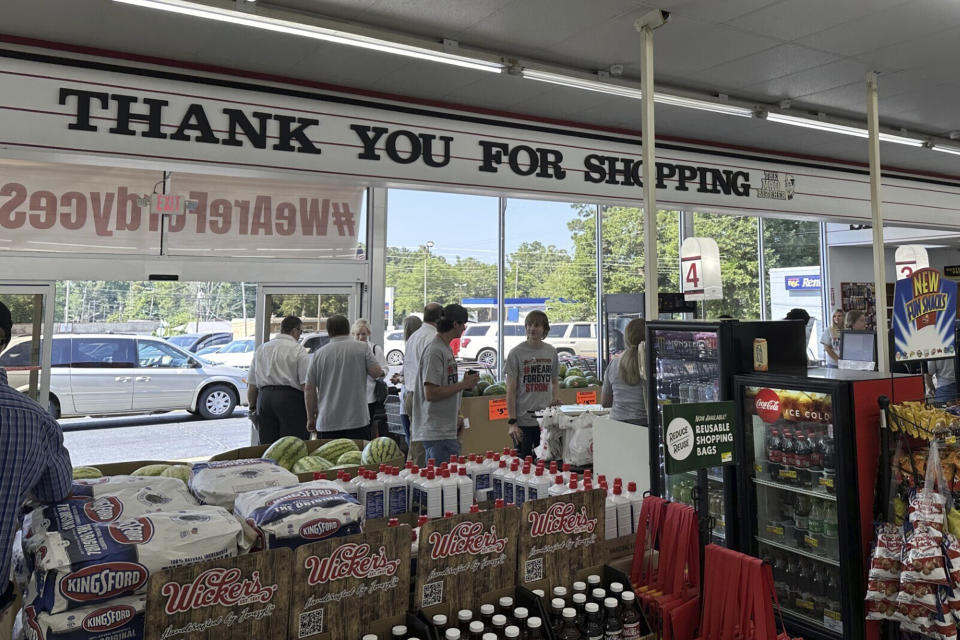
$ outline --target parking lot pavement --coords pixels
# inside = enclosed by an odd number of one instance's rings
[[[251,445],[251,431],[246,408],[238,408],[231,417],[217,420],[203,420],[184,411],[177,411],[164,414],[102,418],[74,418],[61,420],[65,441],[74,466],[137,460],[184,460],[205,459],[212,455],[228,450]]]

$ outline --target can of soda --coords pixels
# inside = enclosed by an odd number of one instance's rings
[[[768,371],[768,349],[767,340],[763,338],[756,338],[753,343],[753,349],[754,371]]]

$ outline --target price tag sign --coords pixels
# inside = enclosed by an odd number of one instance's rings
[[[816,537],[804,536],[804,542],[809,546],[815,548],[819,547],[819,541]]]
[[[693,301],[719,299],[723,299],[719,249],[714,239],[706,237],[692,237],[685,239],[681,247],[680,257],[681,265],[681,287],[686,301]]]
[[[597,404],[597,394],[596,389],[592,391],[578,391],[576,394],[576,404]]]
[[[498,398],[489,400],[489,410],[488,419],[491,421],[508,419],[509,417],[506,398]]]

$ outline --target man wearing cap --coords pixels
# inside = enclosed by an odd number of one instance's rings
[[[60,426],[38,403],[9,386],[5,369],[0,368],[0,550],[0,619],[0,628],[10,612],[14,598],[13,584],[6,581],[10,574],[11,548],[13,539],[20,520],[20,509],[25,499],[31,496],[44,503],[57,502],[67,497],[71,489],[72,469],[69,454],[63,444],[63,436]],[[12,318],[9,309],[0,301],[0,354],[8,346],[12,335]]]

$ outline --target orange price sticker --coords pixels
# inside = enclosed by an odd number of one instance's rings
[[[597,393],[594,389],[593,391],[578,391],[576,395],[576,404],[597,404]]]
[[[488,417],[490,421],[501,420],[508,419],[507,399],[503,398],[498,399],[491,399],[489,402],[489,413]]]

